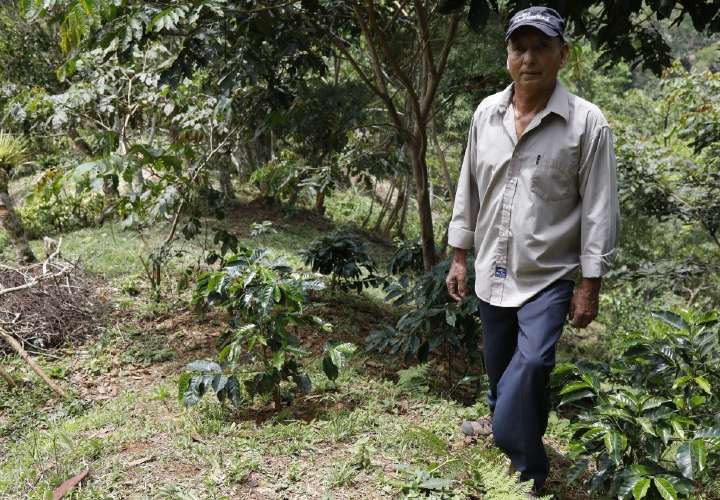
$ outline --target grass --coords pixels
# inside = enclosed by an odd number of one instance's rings
[[[54,351],[58,358],[40,359],[45,369],[73,391],[73,401],[61,402],[15,357],[1,360],[20,386],[12,390],[0,383],[0,498],[45,498],[64,480],[89,467],[90,477],[74,492],[74,498],[376,498],[433,496],[437,498],[481,498],[489,489],[508,498],[521,498],[504,472],[508,460],[487,441],[467,446],[459,433],[460,421],[487,413],[483,401],[469,407],[437,394],[434,366],[402,371],[396,360],[385,361],[358,353],[334,383],[323,377],[319,358],[308,364],[314,391],[276,412],[262,399],[244,410],[232,410],[209,397],[187,410],[176,401],[176,382],[187,361],[215,356],[215,341],[225,327],[224,317],[197,318],[187,310],[188,291],[171,287],[185,268],[197,273],[197,262],[212,233],[176,245],[181,254],[167,265],[162,301],[151,300],[140,256],[161,242],[169,227],[159,224],[143,236],[108,225],[63,234],[63,254],[70,259],[80,258],[85,268],[96,277],[112,310],[98,336]],[[272,256],[286,258],[293,267],[303,267],[297,253],[314,239],[364,213],[363,196],[329,197],[330,220],[299,210],[285,214],[244,201],[221,223],[239,237],[241,244],[268,248]],[[359,294],[328,291],[313,298],[308,311],[333,323],[333,338],[360,343],[371,330],[395,321],[399,311],[383,302],[381,290],[371,289]],[[554,416],[550,423],[549,441],[556,465],[551,480],[559,498],[584,498],[577,486],[563,484],[563,450],[569,434],[567,422]],[[390,246],[374,241],[369,250],[383,268],[390,256]],[[327,338],[319,333],[302,338],[313,352],[320,352]],[[251,237],[252,223],[271,219],[273,231]],[[567,356],[580,356],[595,349],[590,338],[586,351],[568,344]],[[34,240],[33,247],[41,255],[41,244]]]
[[[210,398],[187,411],[175,403],[172,380],[146,391],[130,391],[110,401],[96,405],[84,415],[69,416],[43,430],[31,430],[21,439],[8,444],[0,466],[0,491],[3,495],[42,498],[64,479],[88,467],[92,470],[92,478],[78,493],[77,498],[92,498],[96,495],[123,496],[187,493],[205,497],[214,495],[235,497],[246,495],[251,491],[314,497],[310,492],[347,497],[364,490],[369,498],[378,497],[379,492],[397,493],[422,488],[395,471],[393,464],[404,464],[419,470],[431,469],[462,451],[457,442],[456,424],[467,412],[462,406],[436,398],[402,393],[392,382],[375,380],[362,375],[362,359],[356,359],[352,367],[342,374],[334,390],[312,395],[289,409],[291,413],[315,405],[321,408],[313,420],[306,421],[289,416],[285,419],[270,419],[259,424],[240,418]]]

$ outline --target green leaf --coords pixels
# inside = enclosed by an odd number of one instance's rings
[[[449,326],[454,327],[456,326],[457,316],[457,311],[454,307],[449,307],[445,310],[446,314],[446,322]]]
[[[330,356],[326,355],[323,359],[322,364],[324,373],[329,379],[334,381],[337,377],[339,373],[338,367],[334,364]]]
[[[656,488],[663,498],[665,500],[678,500],[678,496],[676,491],[672,484],[666,479],[658,477],[654,477],[653,481]]]
[[[588,373],[583,373],[580,378],[584,381],[591,387],[596,391],[600,389],[600,383],[596,375]]]
[[[666,399],[655,397],[650,397],[643,400],[640,410],[643,412],[656,408],[669,401]]]
[[[639,417],[635,419],[636,423],[638,423],[645,432],[651,435],[655,436],[657,435],[654,430],[652,424],[648,418],[643,417]]]
[[[632,493],[635,500],[639,500],[645,497],[650,486],[651,482],[651,478],[643,478],[635,484],[632,489]]]
[[[562,395],[561,396],[578,390],[585,389],[593,389],[587,382],[583,381],[576,381],[570,383],[563,387],[559,394]]]
[[[595,393],[589,389],[585,389],[587,390],[576,391],[572,393],[566,395],[560,400],[559,407],[570,402],[589,397],[594,397]]]
[[[419,486],[420,489],[426,490],[437,491],[441,491],[450,490],[455,482],[455,481],[449,479],[441,478],[430,478],[423,481]]]
[[[676,388],[684,386],[687,382],[693,379],[692,375],[686,375],[676,379],[672,387],[672,389],[676,389]]]
[[[694,380],[699,387],[705,392],[709,395],[712,395],[712,392],[710,382],[705,378],[701,376],[698,376],[694,378]]]
[[[222,367],[218,364],[214,362],[201,360],[190,362],[186,367],[187,370],[195,372],[209,373],[220,372],[222,371]]]
[[[687,322],[679,315],[670,311],[659,310],[651,312],[651,316],[658,319],[671,326],[677,329],[685,330],[685,331],[689,330],[689,326]]]
[[[706,401],[706,397],[702,395],[696,394],[690,398],[689,404],[691,408],[695,408],[699,406],[704,405]]]
[[[702,472],[705,470],[707,463],[707,449],[704,441],[700,439],[695,439],[690,442],[690,447],[691,453],[694,459],[696,459],[697,467],[698,472]]]
[[[608,455],[617,463],[621,462],[622,455],[627,446],[627,438],[625,435],[615,431],[609,431],[605,433],[604,440],[605,445]]]
[[[685,431],[682,425],[683,423],[680,419],[676,418],[671,418],[670,423],[674,430],[677,436],[681,438],[681,439],[685,439]]]
[[[690,441],[682,443],[678,449],[676,455],[676,462],[682,473],[687,478],[692,480],[705,469],[707,460],[707,451],[704,441],[700,439],[695,439]]]
[[[720,438],[720,426],[715,426],[717,427],[707,428],[700,430],[695,433],[695,438]]]
[[[285,362],[285,351],[281,350],[280,350],[273,353],[272,362],[272,366],[276,368],[278,370],[282,369],[283,366]]]

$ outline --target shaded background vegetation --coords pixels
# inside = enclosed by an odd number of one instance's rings
[[[242,407],[268,396],[278,410],[313,389],[304,368],[314,353],[302,344],[306,330],[328,333],[317,355],[325,376],[335,381],[355,349],[350,342],[407,366],[430,361],[441,393],[471,403],[482,393],[481,327],[475,315],[476,298],[452,305],[444,290],[448,223],[469,120],[479,101],[507,85],[502,24],[523,1],[360,2],[339,0],[288,2],[23,0],[0,5],[0,206],[3,210],[0,249],[6,258],[27,262],[43,256],[37,240],[96,230],[132,236],[137,245],[119,266],[111,248],[97,270],[111,279],[132,268],[123,290],[169,308],[195,307],[200,315],[221,304],[228,316],[215,361],[189,365],[180,379],[181,400],[190,405],[212,392],[225,404]],[[554,376],[559,418],[566,423],[567,478],[597,495],[662,498],[713,494],[720,460],[718,307],[720,293],[720,6],[717,2],[549,1],[567,17],[573,52],[560,78],[570,90],[598,105],[610,120],[616,143],[622,216],[621,246],[614,269],[605,280],[600,317],[587,334],[563,347],[563,364]],[[368,300],[386,300],[394,313],[371,331],[351,339],[332,335],[330,323],[311,304],[356,294]]]

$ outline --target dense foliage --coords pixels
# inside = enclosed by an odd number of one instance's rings
[[[334,337],[321,302],[327,299],[365,343],[365,355],[411,366],[399,372],[399,389],[429,398],[432,389],[451,396],[462,381],[476,395],[482,388],[482,331],[473,292],[457,304],[447,295],[447,227],[470,117],[480,100],[506,86],[504,23],[513,12],[533,1],[456,0],[363,3],[356,0],[260,1],[188,0],[20,0],[0,5],[0,252],[21,262],[35,261],[35,239],[97,226],[137,236],[143,245],[133,256],[143,268],[118,287],[137,300],[148,291],[154,308],[192,306],[199,316],[222,314],[226,324],[214,359],[189,362],[179,381],[179,399],[191,407],[209,393],[237,408],[274,402],[275,408],[312,391],[311,376],[322,372],[334,389],[356,345]],[[590,495],[626,498],[710,498],[720,476],[720,347],[717,313],[720,296],[720,11],[718,1],[546,1],[567,17],[572,51],[560,77],[570,90],[598,105],[608,118],[615,139],[622,217],[621,245],[613,270],[604,278],[599,320],[586,336],[564,340],[557,357],[565,361],[554,374],[559,418],[566,424],[567,455],[574,463],[567,482],[581,482]],[[457,483],[440,476],[446,463],[398,472],[403,493],[450,495]],[[478,459],[467,483],[488,495],[524,495],[524,488],[504,485],[498,468]],[[377,301],[368,321],[345,314],[346,301]],[[437,450],[448,448],[433,432],[418,432]],[[475,290],[471,256],[467,291]],[[290,265],[276,257],[291,247]],[[447,380],[436,373],[446,367]]]
[[[577,478],[591,462],[593,466],[589,479],[589,491],[596,493],[602,492],[618,498],[642,498],[660,495],[664,498],[692,498],[720,472],[720,400],[716,392],[720,382],[717,365],[720,360],[720,334],[717,314],[658,311],[652,315],[646,329],[627,333],[613,342],[620,355],[606,366],[580,369],[566,364],[554,373],[556,378],[572,370],[572,380],[559,391],[560,404],[576,407],[570,453],[578,461],[573,473]]]
[[[315,316],[306,315],[303,311],[306,291],[322,287],[321,283],[294,275],[291,268],[281,262],[268,260],[265,250],[240,249],[237,253],[227,256],[220,270],[204,273],[198,278],[192,302],[203,311],[215,306],[225,308],[229,318],[228,327],[222,339],[217,363],[197,361],[188,365],[187,371],[179,381],[179,397],[187,405],[195,404],[211,388],[221,401],[228,400],[236,406],[259,395],[271,395],[277,407],[282,404],[281,385],[284,380],[291,380],[299,393],[306,394],[311,391],[311,382],[302,365],[302,358],[309,354],[302,346],[295,332],[302,326],[317,328],[327,332],[331,330],[331,326]],[[334,380],[343,364],[345,355],[354,352],[352,344],[328,344],[323,362],[323,369],[328,377]]]
[[[453,360],[457,361],[457,355],[463,353],[469,367],[478,363],[480,332],[477,310],[480,301],[474,293],[470,293],[460,302],[453,301],[448,294],[445,281],[451,261],[447,259],[436,265],[430,272],[421,274],[411,284],[407,276],[387,286],[386,300],[398,306],[412,305],[408,312],[404,313],[394,327],[389,325],[382,330],[373,331],[367,338],[366,349],[402,356],[407,362],[415,359],[424,363],[432,352],[444,350],[448,361],[448,376]],[[474,290],[473,254],[468,256],[468,290]]]
[[[353,289],[359,292],[364,288],[380,284],[383,279],[374,274],[375,264],[367,252],[367,246],[354,235],[346,232],[339,232],[321,238],[312,242],[307,250],[301,252],[306,264],[310,266],[313,271],[331,277],[332,286],[344,289]]]

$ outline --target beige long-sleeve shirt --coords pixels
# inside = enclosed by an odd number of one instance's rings
[[[608,271],[615,253],[619,227],[619,210],[613,141],[606,119],[595,105],[572,94],[558,82],[545,109],[536,115],[518,141],[512,104],[512,84],[503,91],[485,98],[474,112],[458,184],[452,219],[449,226],[448,241],[451,246],[462,249],[475,248],[475,292],[480,299],[497,306],[517,307],[557,279],[575,279],[579,269],[584,277],[600,277]]]

